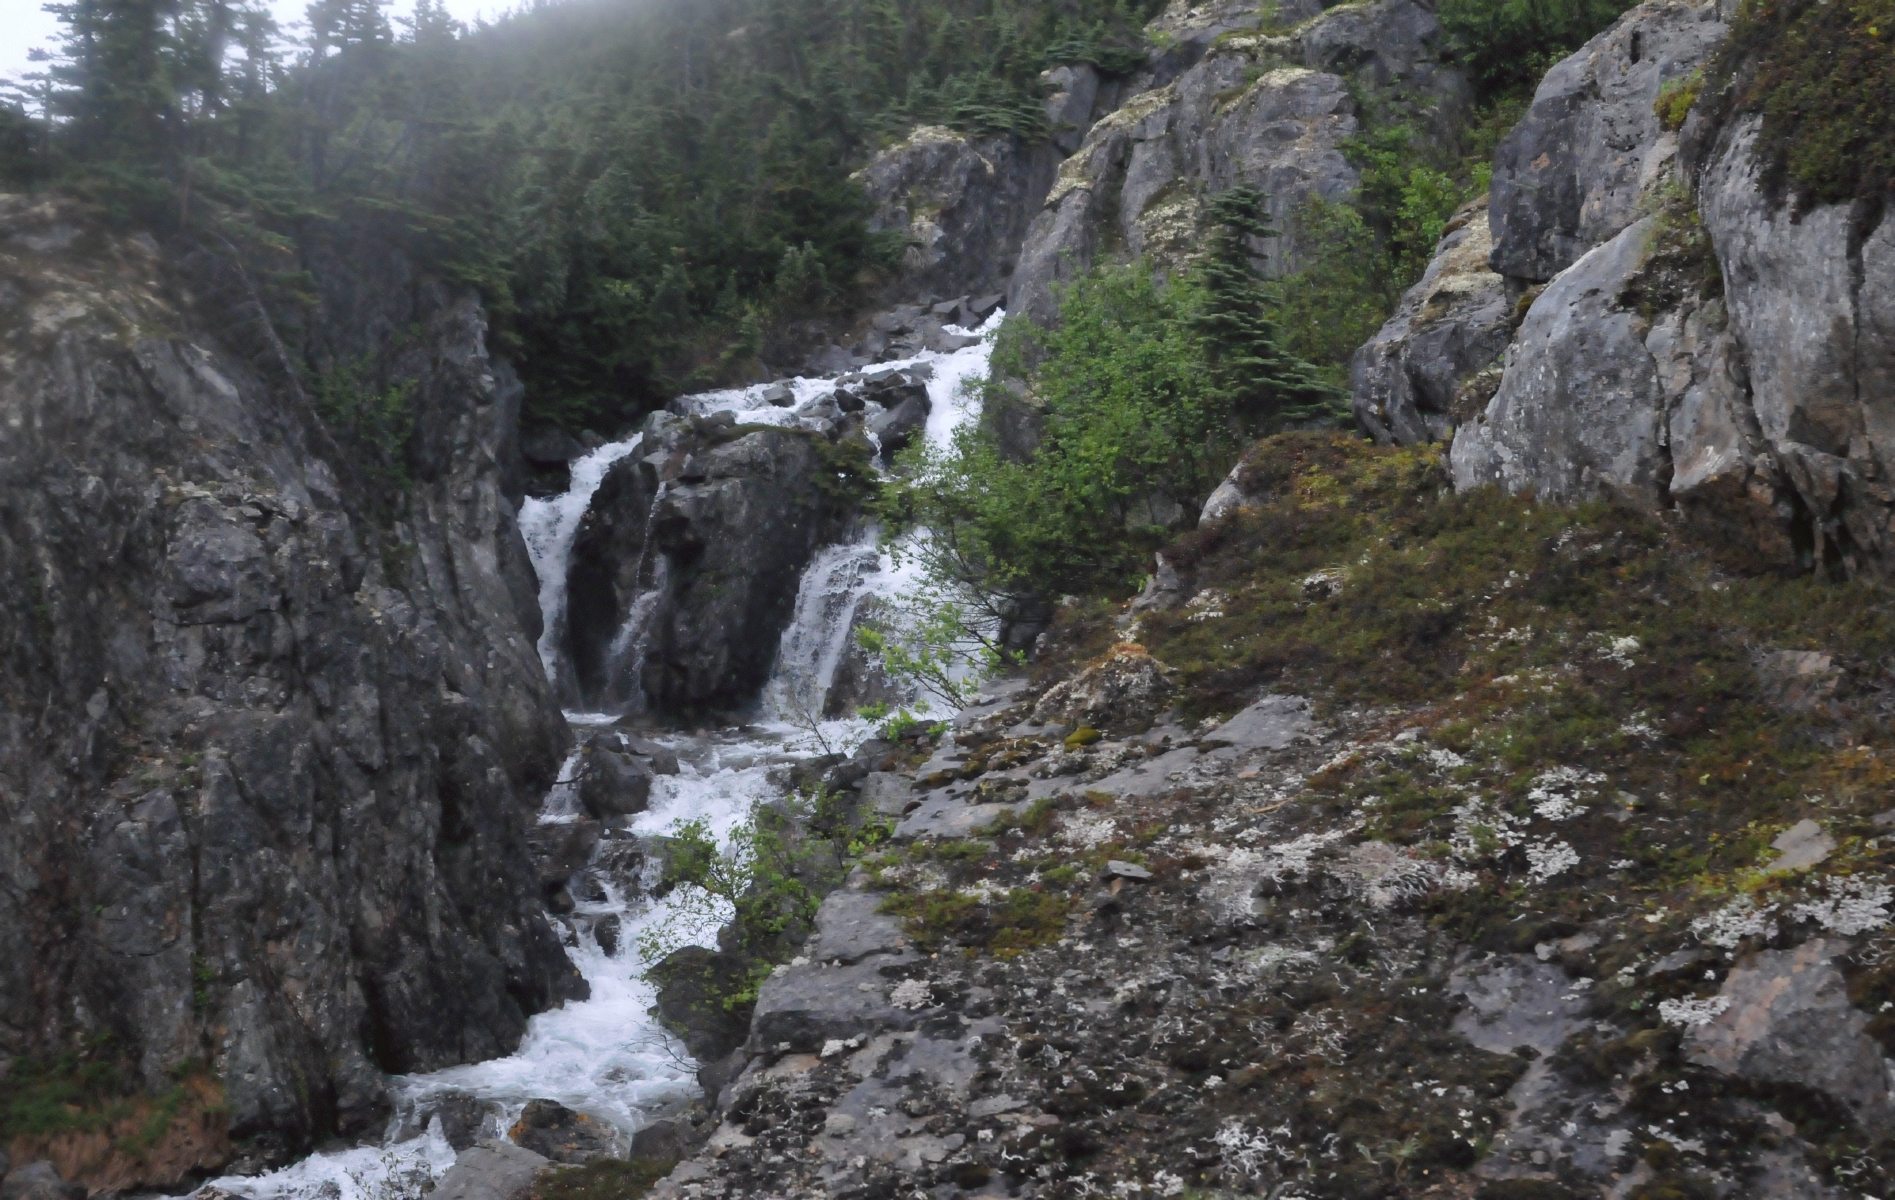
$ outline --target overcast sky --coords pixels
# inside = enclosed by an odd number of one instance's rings
[[[0,0],[0,78],[15,77],[31,68],[27,55],[34,47],[49,46],[56,37],[59,27],[56,18],[43,10],[44,0]],[[446,0],[446,8],[458,19],[469,22],[477,18],[492,19],[515,5],[487,0]],[[301,19],[308,0],[269,0],[279,22],[286,29]],[[412,0],[396,0],[390,16],[401,16],[412,10]]]

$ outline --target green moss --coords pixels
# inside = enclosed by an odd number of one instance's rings
[[[1654,103],[1654,113],[1659,118],[1662,128],[1671,131],[1680,129],[1702,90],[1705,75],[1701,69],[1666,82],[1662,87]]]
[[[540,1177],[532,1191],[533,1200],[634,1200],[647,1194],[656,1183],[667,1176],[676,1164],[673,1160],[642,1158],[628,1160],[602,1159],[578,1166],[559,1166]]]
[[[1099,731],[1088,726],[1081,726],[1063,740],[1063,744],[1066,750],[1072,751],[1094,743],[1100,740],[1102,736]]]

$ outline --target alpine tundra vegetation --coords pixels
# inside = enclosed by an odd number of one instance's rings
[[[1884,0],[554,0],[467,27],[435,1],[317,0],[288,28],[257,0],[74,0],[58,44],[0,105],[0,1200],[617,1200],[1267,1197],[1271,1200],[1886,1200],[1895,1194],[1895,90],[1895,10]]]

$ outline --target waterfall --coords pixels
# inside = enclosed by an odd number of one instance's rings
[[[640,934],[661,929],[668,944],[682,940],[712,947],[726,914],[683,908],[675,893],[654,901],[642,886],[620,887],[599,879],[603,898],[580,902],[568,919],[551,918],[565,932],[568,955],[591,989],[589,999],[533,1016],[520,1048],[507,1057],[391,1080],[398,1111],[381,1143],[319,1153],[264,1176],[219,1178],[214,1185],[251,1200],[384,1200],[421,1177],[438,1178],[455,1160],[437,1121],[417,1129],[414,1115],[442,1092],[466,1092],[499,1108],[488,1129],[499,1137],[529,1099],[550,1098],[629,1132],[649,1121],[651,1113],[696,1094],[695,1063],[651,1014],[657,996],[648,982]],[[823,548],[806,569],[763,701],[776,722],[820,713],[861,598],[872,593],[894,599],[911,580],[880,547],[876,529],[868,527],[852,542]],[[648,811],[629,819],[601,848],[664,835],[686,820],[701,820],[724,843],[759,804],[777,797],[770,771],[797,756],[796,730],[778,724],[705,736],[659,738],[680,755],[681,774],[656,779]],[[610,466],[639,448],[637,435],[594,450],[572,464],[572,488],[561,496],[524,502],[519,520],[537,576],[545,626],[538,648],[549,679],[561,677],[567,573],[580,522]],[[985,342],[948,354],[928,354],[889,366],[933,365],[926,439],[940,450],[978,414],[978,401],[962,385],[986,372],[990,345]],[[770,406],[756,387],[682,397],[673,407],[688,414],[735,410],[746,423],[794,425],[796,409]],[[538,815],[541,824],[571,824],[585,816],[575,782],[578,752],[567,758]],[[833,388],[827,379],[791,380],[797,407]],[[634,655],[643,632],[637,604],[618,639]],[[578,733],[609,735],[601,717],[567,713]],[[590,931],[614,917],[621,932],[609,952]],[[990,333],[1002,316],[998,313],[977,332]],[[827,723],[831,732],[861,723]]]
[[[543,628],[537,647],[547,678],[557,686],[559,680],[560,644],[564,630],[568,571],[571,553],[583,517],[610,466],[635,451],[642,442],[642,433],[628,439],[598,447],[570,464],[571,486],[567,492],[552,498],[528,498],[522,503],[518,521],[538,582]]]

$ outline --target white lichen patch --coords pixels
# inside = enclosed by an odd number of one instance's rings
[[[889,994],[889,1002],[893,1007],[912,1010],[931,1006],[933,1002],[930,987],[926,981],[915,979],[907,979],[898,984]]]
[[[1850,936],[1889,925],[1891,901],[1895,901],[1895,888],[1880,880],[1830,876],[1821,881],[1826,895],[1820,899],[1797,905],[1792,911],[1793,919],[1814,921],[1827,931]]]
[[[1067,844],[1087,849],[1092,849],[1116,840],[1118,836],[1118,827],[1110,817],[1082,812],[1064,814],[1060,819],[1057,837]]]
[[[1770,916],[1776,909],[1775,904],[1759,908],[1749,896],[1741,896],[1712,913],[1692,921],[1691,928],[1704,943],[1727,949],[1735,948],[1743,939],[1750,937],[1770,938],[1776,933],[1776,923]]]
[[[1580,858],[1576,850],[1564,840],[1546,840],[1528,845],[1525,849],[1529,864],[1529,875],[1535,883],[1543,882],[1566,871],[1579,864]]]
[[[1696,1027],[1705,1025],[1730,1008],[1730,1001],[1721,995],[1707,998],[1689,998],[1662,1001],[1658,1007],[1660,1018],[1668,1024],[1681,1027]]]

